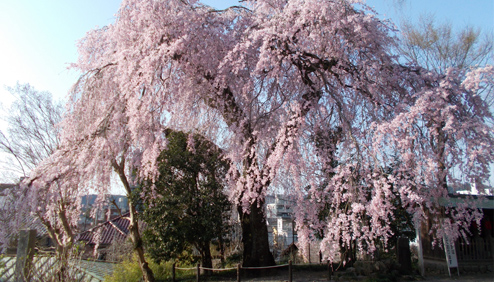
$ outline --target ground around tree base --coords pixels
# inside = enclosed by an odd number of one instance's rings
[[[320,282],[324,281],[345,282],[397,282],[402,281],[406,282],[419,281],[446,281],[469,282],[494,282],[494,272],[472,274],[472,273],[458,276],[456,275],[449,277],[449,275],[440,275],[440,274],[423,277],[419,275],[401,275],[397,274],[375,275],[365,276],[353,275],[344,271],[340,271],[335,273],[331,276],[331,280],[328,280],[329,273],[325,271],[294,271],[292,279],[293,282],[304,282],[315,281]],[[251,282],[282,282],[289,281],[288,273],[279,272],[275,274],[269,275],[269,274],[256,277],[242,277],[240,281]],[[236,281],[236,278],[216,279],[213,276],[208,279],[204,277],[201,281],[213,281],[217,282],[224,281]]]

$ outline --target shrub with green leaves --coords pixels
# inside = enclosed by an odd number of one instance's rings
[[[138,260],[135,254],[133,256],[116,265],[114,268],[113,275],[105,277],[104,282],[138,282],[142,277],[142,272],[139,266]],[[153,272],[155,279],[160,280],[171,280],[172,276],[172,269],[173,261],[169,261],[157,263],[147,256],[146,260],[147,259],[149,266]],[[176,278],[182,278],[194,275],[194,271],[176,271]],[[184,268],[194,267],[193,264],[189,264],[189,262],[181,262],[179,265]]]

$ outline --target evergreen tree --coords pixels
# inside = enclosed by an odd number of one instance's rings
[[[201,254],[202,266],[212,268],[212,261],[210,249],[211,241],[225,234],[228,227],[226,220],[231,206],[223,191],[224,185],[223,180],[229,167],[228,163],[222,157],[221,150],[212,143],[199,135],[187,134],[183,132],[168,130],[167,134],[168,144],[166,149],[162,151],[158,159],[159,177],[155,183],[154,187],[149,186],[144,188],[149,194],[145,196],[143,217],[148,226],[143,236],[149,247],[148,251],[155,260],[159,261],[180,258],[183,251],[193,247]]]

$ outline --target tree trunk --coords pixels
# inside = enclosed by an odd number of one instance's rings
[[[201,255],[201,259],[202,267],[208,268],[212,268],[212,258],[210,250],[210,242],[205,242],[200,244],[201,246],[201,251],[200,249]],[[203,272],[207,275],[209,275],[213,272],[210,270],[206,270]]]
[[[62,246],[64,245],[57,244],[56,249],[57,251],[56,255],[58,264],[58,268],[56,272],[56,281],[60,281],[61,282],[70,280],[70,277],[68,277],[68,262],[69,260],[68,247]]]
[[[69,281],[70,279],[67,274],[68,274],[68,264],[70,257],[69,258],[73,245],[73,234],[67,221],[65,212],[60,212],[58,213],[60,221],[64,222],[64,227],[68,236],[67,240],[64,239],[63,234],[59,229],[53,227],[50,222],[46,220],[39,214],[37,214],[37,218],[39,219],[46,229],[50,238],[52,239],[55,245],[56,255],[58,265],[58,269],[56,270],[55,279],[57,281]]]
[[[244,247],[243,254],[243,266],[246,267],[270,266],[275,264],[274,258],[269,248],[268,234],[266,221],[263,210],[264,200],[258,200],[252,204],[248,213],[244,212],[241,206],[237,207],[240,218],[242,229],[242,242]]]
[[[344,266],[347,267],[352,267],[356,261],[357,257],[356,256],[356,241],[352,240],[349,245],[347,245],[344,247],[340,247],[340,256]]]
[[[125,161],[124,157],[122,156],[120,164],[113,160],[112,161],[112,166],[119,176],[127,194],[130,217],[129,231],[129,235],[133,243],[133,249],[137,255],[140,268],[142,272],[144,281],[149,282],[153,282],[155,281],[153,273],[144,257],[144,252],[142,240],[139,231],[137,217],[137,211],[135,205],[131,199],[132,192],[131,188],[124,171]]]
[[[154,276],[144,256],[144,250],[142,244],[142,239],[139,232],[135,208],[133,204],[129,200],[130,216],[129,234],[133,244],[133,248],[138,257],[138,261],[140,268],[142,272],[144,281],[149,282],[155,282]]]
[[[225,264],[225,251],[223,239],[223,235],[221,233],[219,236],[219,244],[220,256],[220,260],[223,267]]]

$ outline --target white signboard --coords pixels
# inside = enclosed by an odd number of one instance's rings
[[[444,247],[448,269],[449,275],[451,276],[450,268],[458,268],[458,262],[455,247],[454,242],[451,242],[445,235],[443,238]]]

